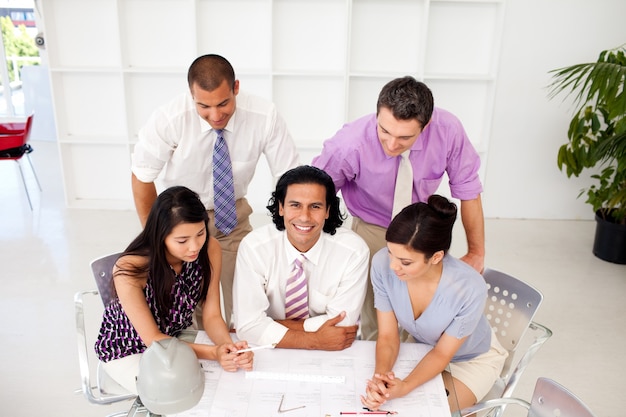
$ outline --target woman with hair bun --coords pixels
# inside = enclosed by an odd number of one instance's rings
[[[375,411],[388,400],[404,396],[437,375],[442,374],[447,392],[456,392],[456,398],[449,396],[451,410],[456,410],[457,403],[462,408],[472,405],[485,396],[499,376],[508,353],[499,343],[483,313],[487,295],[486,284],[481,275],[469,265],[448,254],[451,243],[453,226],[457,216],[457,206],[442,196],[432,194],[427,203],[420,202],[405,207],[392,221],[386,233],[387,247],[376,253],[372,259],[371,278],[374,291],[379,333],[376,345],[376,367],[372,379],[367,381],[366,394],[361,396],[362,404]],[[404,379],[396,378],[392,370],[398,355],[400,340],[399,325],[417,341],[433,347]]]

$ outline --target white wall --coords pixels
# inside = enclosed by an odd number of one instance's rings
[[[550,70],[577,63],[595,61],[601,50],[616,47],[626,41],[626,31],[623,20],[626,15],[626,0],[502,0],[505,5],[505,13],[493,119],[490,138],[472,138],[473,142],[488,143],[483,164],[485,176],[483,197],[485,216],[489,218],[593,219],[592,208],[577,197],[580,189],[591,182],[587,175],[579,179],[569,179],[555,166],[558,147],[566,141],[566,132],[573,108],[569,102],[563,103],[560,97],[551,101],[547,98]],[[125,164],[127,150],[131,148],[132,136],[127,143],[124,137],[127,131],[135,132],[134,122],[145,109],[136,110],[129,129],[122,120],[111,124],[109,135],[98,131],[84,138],[66,137],[67,153],[64,164],[85,164],[81,156],[70,151],[87,149],[101,159],[100,148],[92,146],[92,140],[100,140],[105,150],[116,148],[117,165]],[[80,4],[68,1],[50,1],[51,23],[57,23],[57,30],[48,30],[47,35],[63,33],[51,39],[68,40],[70,45],[58,45],[56,79],[63,93],[63,79],[77,76],[72,65],[64,60],[73,42],[80,45],[75,30],[63,30],[63,11],[72,10]],[[262,161],[247,195],[256,213],[264,213],[272,183],[266,164]],[[78,75],[94,76],[103,73],[117,82],[135,80],[136,74],[131,70],[110,69],[94,57]],[[69,189],[82,191],[90,198],[93,191],[106,188],[93,185],[94,178],[74,175],[67,181],[80,182]],[[148,32],[155,26],[144,19],[134,19],[131,26],[133,34]],[[132,207],[130,191],[120,191],[121,186],[115,185],[109,193],[119,200],[126,196],[122,207]],[[135,3],[103,0],[94,4],[108,10],[115,4],[124,11]],[[309,146],[302,150],[302,162],[307,163],[320,151]],[[72,97],[75,107],[63,105],[65,114],[75,112],[77,102],[82,106],[82,97]],[[454,39],[464,35],[457,25],[451,24],[450,36]],[[385,52],[372,50],[373,56],[385,61]],[[413,2],[394,2],[395,7],[410,7]],[[126,175],[122,172],[118,182],[127,186]],[[96,112],[91,104],[86,112],[90,115]],[[164,77],[179,77],[178,73],[167,73]],[[117,19],[117,13],[110,10],[113,22]],[[465,126],[471,125],[476,120],[465,120]],[[106,105],[107,110],[124,107]],[[471,97],[460,97],[463,102],[471,101]],[[294,126],[291,131],[303,130],[301,126]],[[236,48],[243,55],[246,48]],[[184,3],[188,12],[191,3]],[[95,198],[96,204],[106,203]],[[90,52],[94,45],[85,47]],[[185,84],[182,74],[180,84]],[[307,116],[305,123],[312,123]]]
[[[570,179],[556,167],[557,150],[567,139],[566,135],[573,108],[571,101],[563,102],[562,96],[548,101],[546,87],[550,81],[549,70],[579,63],[595,61],[601,50],[613,48],[626,42],[626,0],[507,0],[494,118],[486,168],[484,207],[486,217],[552,219],[593,219],[592,207],[585,203],[585,196],[577,199],[580,189],[590,182],[587,175],[578,179]]]

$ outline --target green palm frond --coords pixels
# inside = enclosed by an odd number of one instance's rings
[[[594,151],[596,157],[601,160],[615,159],[619,161],[624,161],[626,164],[626,132],[621,132],[621,133],[614,135],[610,141],[605,141],[598,144]]]
[[[565,91],[567,97],[574,94],[574,103],[580,108],[592,104],[610,109],[609,118],[622,118],[626,112],[626,95],[624,88],[626,81],[626,44],[615,49],[602,51],[597,62],[580,64],[570,66],[550,71],[553,76],[553,82],[548,86],[550,99]]]

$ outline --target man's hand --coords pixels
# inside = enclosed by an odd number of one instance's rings
[[[479,255],[471,253],[467,253],[467,254],[460,258],[460,260],[468,264],[472,267],[477,271],[482,274],[484,270],[484,256]]]
[[[349,326],[337,326],[346,317],[345,310],[335,317],[327,320],[315,331],[308,332],[304,330],[303,324],[304,320],[277,320],[277,322],[282,324],[289,329],[277,345],[277,347],[282,348],[312,349],[321,350],[342,350],[351,346],[355,339],[358,327],[357,325]]]
[[[342,311],[339,315],[326,321],[315,333],[317,341],[318,349],[327,350],[342,350],[351,346],[355,339],[358,327],[357,325],[349,326],[337,326],[337,324],[345,318],[346,313]]]

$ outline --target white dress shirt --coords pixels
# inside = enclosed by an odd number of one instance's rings
[[[294,262],[299,253],[288,240],[286,232],[277,230],[273,223],[254,230],[243,239],[239,247],[236,264],[233,291],[234,321],[238,338],[253,344],[263,345],[280,342],[289,329],[273,320],[285,320],[285,287]],[[309,318],[304,321],[304,330],[314,332],[326,321],[345,311],[347,316],[337,325],[347,326],[356,324],[364,301],[368,277],[367,273],[369,250],[365,242],[355,233],[345,228],[338,228],[335,235],[322,232],[319,241],[305,254],[304,271],[308,280]]]
[[[159,179],[163,187],[167,188],[174,185],[183,185],[198,193],[202,201],[208,209],[214,209],[212,160],[213,150],[217,135],[210,125],[198,115],[190,92],[186,92],[155,111],[147,123],[139,132],[139,141],[135,146],[132,158],[132,171],[140,181],[148,183]],[[271,172],[276,180],[286,171],[299,165],[299,158],[295,145],[284,120],[277,112],[273,104],[258,97],[240,92],[236,97],[236,110],[224,130],[224,137],[231,155],[236,200],[245,197],[261,154],[265,155]]]

